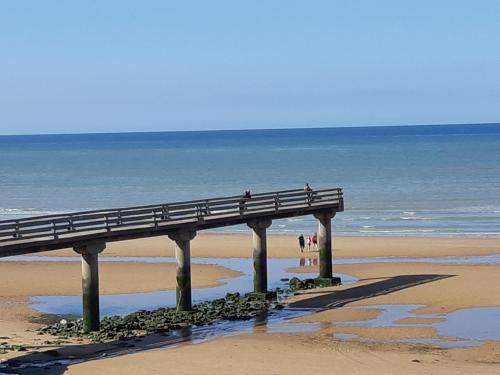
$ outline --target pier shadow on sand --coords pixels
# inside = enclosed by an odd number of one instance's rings
[[[417,275],[400,275],[382,279],[382,280],[359,286],[355,286],[342,290],[334,291],[325,293],[321,290],[313,292],[307,292],[307,296],[313,295],[309,298],[290,304],[289,308],[304,308],[329,309],[342,307],[350,303],[357,301],[388,294],[423,284],[440,280],[455,276],[453,275],[423,274]],[[313,296],[318,293],[318,296]]]
[[[8,368],[0,368],[0,373],[27,375],[43,373],[60,375],[65,373],[69,366],[84,362],[116,357],[157,349],[172,347],[185,343],[193,343],[219,336],[217,332],[224,334],[236,334],[267,325],[268,321],[267,317],[261,317],[248,321],[240,322],[241,330],[232,328],[228,332],[216,327],[217,325],[193,328],[196,332],[199,328],[207,331],[200,336],[199,333],[194,334],[193,329],[189,327],[167,334],[159,334],[106,343],[70,345],[47,351],[30,353],[11,360]],[[352,287],[342,290],[327,292],[322,290],[306,293],[309,298],[290,304],[288,308],[297,309],[329,309],[342,307],[352,302],[388,294],[423,284],[440,280],[454,276],[451,275],[423,274],[421,275],[402,275],[381,279],[365,285]]]

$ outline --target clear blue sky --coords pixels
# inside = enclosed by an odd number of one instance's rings
[[[260,128],[494,122],[500,122],[500,0],[463,1],[395,1],[376,0],[330,1],[216,1],[72,1],[28,0],[0,2],[0,134]]]

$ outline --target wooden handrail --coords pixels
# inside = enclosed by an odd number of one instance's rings
[[[323,207],[335,207],[339,210],[343,210],[343,198],[342,189],[338,188],[320,189],[309,192],[298,189],[252,194],[251,198],[245,198],[243,195],[150,205],[88,211],[40,216],[21,219],[0,221],[0,251],[3,243],[24,242],[48,237],[54,240],[58,240],[72,234],[91,232],[111,232],[137,226],[150,226],[154,230],[158,230],[171,223],[182,222],[205,222],[212,219],[217,220],[227,217],[228,220],[250,216],[257,214],[278,214],[300,208],[319,209]]]

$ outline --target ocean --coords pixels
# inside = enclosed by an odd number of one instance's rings
[[[333,221],[333,232],[344,235],[448,236],[471,236],[500,237],[500,124],[457,125],[221,131],[19,136],[0,136],[0,220],[44,214],[157,203],[240,194],[249,189],[253,192],[261,192],[302,187],[306,181],[313,187],[343,187],[345,197],[345,212],[339,213]],[[310,233],[316,229],[316,221],[310,216],[275,221],[268,231],[291,234]],[[243,225],[218,230],[233,232],[249,231]]]

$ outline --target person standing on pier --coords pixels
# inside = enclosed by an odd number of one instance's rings
[[[311,246],[312,240],[311,236],[308,236],[307,241],[307,246],[309,252],[311,250]]]
[[[308,193],[307,194],[307,198],[309,203],[312,199],[312,191],[313,191],[309,184],[306,181],[304,188],[304,192]]]
[[[318,240],[317,233],[315,232],[312,238],[313,249],[316,250],[318,250]]]
[[[298,238],[299,243],[300,251],[303,252],[305,247],[305,240],[303,234],[301,234]]]
[[[251,194],[250,190],[246,190],[242,198],[239,202],[239,210],[240,216],[246,209],[245,204],[247,200],[251,199]]]

